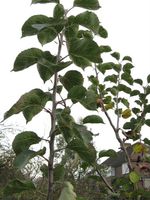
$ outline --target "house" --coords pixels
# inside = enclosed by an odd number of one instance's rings
[[[141,177],[140,184],[142,187],[149,190],[150,188],[150,159],[148,162],[148,158],[150,158],[150,148],[145,145],[145,144],[140,143],[136,143],[132,145],[131,144],[127,144],[126,147],[128,154],[131,160],[131,163],[135,171],[139,173]],[[123,150],[121,150],[117,152],[117,156],[115,157],[111,157],[104,161],[102,164],[107,167],[107,174],[106,172],[107,179],[111,184],[114,179],[119,178],[125,176],[129,173],[128,163],[127,163],[125,154]]]

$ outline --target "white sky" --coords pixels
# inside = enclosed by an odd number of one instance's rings
[[[35,14],[42,14],[50,15],[50,6],[53,4],[35,5],[30,6],[31,0],[15,0],[5,1],[7,0],[1,2],[0,11],[0,24],[1,28],[0,37],[0,53],[1,57],[0,76],[0,90],[1,94],[0,99],[0,116],[2,117],[3,113],[10,108],[11,105],[17,101],[20,96],[31,89],[40,87],[44,88],[43,83],[40,79],[36,71],[35,66],[21,72],[10,72],[13,67],[13,63],[18,53],[23,50],[34,46],[42,48],[37,42],[36,37],[31,37],[20,39],[21,35],[21,28],[24,22],[31,16]],[[100,17],[102,24],[107,30],[109,34],[109,38],[103,41],[102,45],[106,44],[111,46],[113,50],[120,52],[122,56],[128,55],[133,58],[133,62],[136,67],[134,71],[135,76],[145,79],[150,72],[150,0],[101,0],[100,3],[102,7],[97,13]],[[114,137],[106,133],[100,137],[100,143],[102,143],[102,147],[108,148],[112,145],[111,148],[115,147]],[[8,123],[14,122],[19,123],[20,116],[13,118],[8,119]],[[42,124],[41,129],[44,130],[44,125],[46,124],[45,119],[42,118]],[[67,6],[71,5],[72,0],[65,0]],[[29,123],[28,127],[34,127],[31,123]],[[22,124],[24,127],[25,123],[23,120]],[[36,125],[37,121],[32,123]]]

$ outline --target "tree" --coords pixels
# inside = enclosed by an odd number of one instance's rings
[[[61,151],[63,155],[67,148],[71,152],[70,156],[76,153],[85,164],[85,166],[93,169],[97,178],[102,179],[108,190],[112,192],[114,195],[118,195],[114,189],[107,181],[103,175],[99,167],[98,159],[105,156],[114,156],[115,152],[111,149],[105,152],[96,152],[92,142],[94,134],[86,128],[85,124],[92,123],[104,124],[104,118],[97,113],[104,114],[112,128],[117,139],[121,147],[125,153],[130,171],[129,178],[136,191],[139,176],[134,170],[125,147],[125,141],[129,139],[141,141],[141,127],[145,124],[149,126],[149,119],[144,120],[146,116],[150,111],[150,106],[148,102],[150,76],[147,77],[147,85],[143,86],[142,80],[133,78],[130,71],[133,67],[131,57],[127,56],[121,59],[119,52],[113,52],[109,46],[100,45],[95,41],[99,37],[106,38],[108,34],[101,24],[99,19],[94,11],[100,9],[99,0],[76,0],[72,1],[72,8],[66,10],[62,2],[58,0],[32,0],[32,4],[43,3],[49,3],[54,6],[52,16],[36,15],[29,18],[22,26],[22,37],[31,36],[36,35],[42,46],[49,43],[57,48],[57,54],[53,55],[49,50],[45,51],[33,47],[23,51],[17,56],[14,64],[13,71],[21,71],[35,64],[40,76],[44,83],[51,79],[50,89],[46,92],[38,88],[36,88],[22,95],[18,101],[5,113],[4,120],[15,114],[22,112],[25,118],[27,123],[36,115],[44,110],[50,117],[50,130],[46,138],[42,138],[32,131],[27,131],[19,133],[15,138],[12,145],[16,156],[14,162],[15,168],[21,169],[28,164],[29,160],[37,156],[40,156],[45,159],[44,171],[46,172],[48,178],[47,191],[47,200],[52,200],[56,199],[63,200],[71,200],[80,199],[75,193],[72,184],[65,179],[65,167],[60,161],[55,166],[55,156]],[[31,182],[18,182],[12,182],[11,187],[7,186],[5,194],[18,192],[19,193],[25,190],[35,190],[35,185]],[[77,123],[71,114],[71,110],[72,106],[76,106],[77,102],[91,112],[89,115],[82,119],[82,124]],[[83,74],[87,67],[91,68],[91,75],[88,79],[91,85],[85,87]],[[49,148],[45,147],[36,151],[31,149],[31,145],[40,143],[42,141],[48,142]],[[57,148],[55,144],[56,140],[61,135],[64,143],[63,148]],[[103,62],[103,54],[110,53],[112,62]],[[136,97],[133,109],[125,96]],[[84,9],[81,13],[76,14],[75,16],[71,13],[75,7],[80,7]],[[139,84],[143,90],[142,92],[133,88],[134,84]],[[109,112],[116,117],[116,124],[109,113]],[[149,145],[149,141],[147,138],[143,140]],[[120,123],[121,119],[129,120],[131,120]],[[102,80],[100,73],[105,75]],[[49,154],[47,159],[46,152]]]

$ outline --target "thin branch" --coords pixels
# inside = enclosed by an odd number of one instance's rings
[[[68,147],[62,147],[64,148],[57,149],[53,152],[56,152],[54,153],[59,152],[66,149]]]
[[[106,179],[97,168],[98,167],[94,167],[97,173],[103,181],[107,187],[111,192],[115,193],[115,191],[114,190]]]
[[[59,62],[63,61],[63,60],[69,56],[70,55],[67,55],[65,56],[59,60]]]

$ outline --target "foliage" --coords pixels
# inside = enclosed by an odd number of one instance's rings
[[[150,126],[148,115],[150,112],[150,104],[147,97],[150,93],[150,75],[148,75],[146,86],[141,79],[134,79],[131,72],[133,67],[131,56],[125,56],[121,58],[120,52],[112,51],[111,47],[98,44],[96,37],[107,38],[108,34],[102,25],[95,11],[99,9],[100,5],[98,0],[72,0],[72,8],[67,10],[59,0],[32,0],[32,4],[42,3],[41,4],[49,3],[54,5],[53,12],[53,16],[37,15],[32,16],[22,25],[22,37],[33,36],[37,36],[37,39],[42,46],[49,43],[57,48],[57,54],[53,55],[49,50],[44,51],[40,49],[32,47],[19,53],[15,60],[13,70],[15,72],[24,70],[34,65],[44,83],[51,79],[50,89],[46,91],[36,88],[22,95],[19,99],[4,115],[4,120],[18,113],[22,113],[27,123],[44,110],[50,117],[50,130],[46,138],[41,138],[35,133],[31,131],[22,132],[17,135],[13,142],[13,149],[16,155],[13,164],[19,170],[23,169],[31,160],[37,156],[42,157],[46,162],[41,166],[41,170],[46,178],[46,188],[43,194],[47,193],[47,200],[52,200],[56,199],[63,200],[85,199],[74,192],[73,186],[77,187],[72,180],[68,181],[66,173],[69,164],[71,172],[73,166],[79,166],[84,170],[84,178],[89,176],[85,172],[87,170],[93,170],[96,179],[102,180],[108,190],[104,190],[107,196],[110,191],[112,198],[118,198],[121,193],[121,189],[117,192],[104,177],[98,162],[99,158],[104,157],[115,157],[116,153],[111,149],[105,151],[97,152],[92,142],[94,134],[83,124],[105,124],[105,117],[106,117],[126,157],[130,172],[129,177],[129,185],[137,189],[140,177],[132,165],[130,157],[126,151],[125,142],[130,139],[136,141],[145,142],[148,146],[150,143],[147,137],[142,141],[141,137],[142,133],[141,130],[144,125]],[[31,190],[36,190],[36,185],[31,181],[15,179],[8,184],[4,190],[5,197],[14,193],[22,193]],[[72,115],[72,106],[81,105],[91,113],[82,119],[82,124],[77,123]],[[32,149],[32,145],[41,143],[43,141],[48,142],[48,148],[44,147],[36,151]],[[91,69],[91,76],[88,77],[89,85],[85,85],[84,79],[87,66]],[[75,15],[70,15],[70,12],[76,7],[82,7],[82,12]],[[68,162],[63,163],[67,150],[69,153],[69,159],[73,161],[71,167]],[[57,148],[56,145],[57,137],[62,138],[63,147]],[[107,54],[110,62],[103,62],[103,54]],[[147,152],[142,148],[138,148],[138,153],[146,155]],[[54,158],[58,158],[58,151],[62,159],[58,159],[56,163]],[[134,195],[138,190],[133,190]],[[140,89],[136,89],[138,84]],[[125,187],[125,193],[128,188]]]

